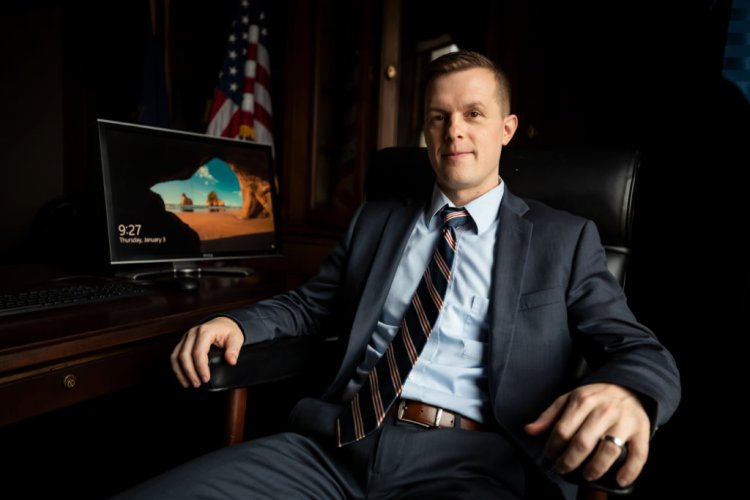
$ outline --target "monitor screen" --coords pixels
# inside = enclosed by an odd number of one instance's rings
[[[188,263],[210,260],[235,259],[280,254],[280,239],[276,221],[276,197],[271,147],[252,142],[98,119],[110,256],[111,264],[121,264]]]

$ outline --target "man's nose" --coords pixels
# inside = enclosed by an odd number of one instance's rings
[[[457,139],[463,138],[465,133],[463,120],[459,117],[451,116],[448,120],[446,124],[445,136],[446,140],[454,141]]]

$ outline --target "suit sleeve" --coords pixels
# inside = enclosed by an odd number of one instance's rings
[[[240,325],[245,337],[245,344],[251,344],[283,337],[318,334],[323,321],[334,313],[342,281],[349,248],[362,207],[354,215],[345,235],[321,265],[319,272],[314,278],[296,289],[246,307],[228,311],[222,314],[233,319]]]
[[[624,294],[619,284],[607,269],[605,252],[600,242],[598,232],[593,222],[587,221],[582,228],[573,260],[567,295],[570,329],[591,370],[582,380],[583,384],[602,382],[618,384],[638,393],[652,421],[652,430],[666,422],[674,412],[679,402],[681,389],[678,371],[673,357],[650,330],[636,320],[629,308]]]

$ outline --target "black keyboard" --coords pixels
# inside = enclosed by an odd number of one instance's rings
[[[140,296],[151,293],[150,290],[133,283],[114,281],[108,281],[99,283],[57,286],[41,289],[17,292],[5,294],[0,294],[0,317],[27,312],[44,311],[55,308],[89,304],[118,299]]]

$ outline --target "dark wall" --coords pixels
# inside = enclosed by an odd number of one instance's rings
[[[521,120],[519,145],[634,146],[643,152],[635,230],[635,245],[628,292],[630,302],[638,318],[654,330],[675,356],[683,378],[683,402],[671,422],[658,431],[652,442],[652,456],[636,491],[636,498],[721,497],[736,487],[716,479],[739,474],[738,467],[722,453],[727,442],[718,437],[734,413],[728,406],[741,389],[743,359],[734,347],[738,335],[747,330],[748,258],[742,239],[748,235],[747,181],[749,164],[750,106],[734,85],[721,77],[726,26],[731,7],[729,1],[635,2],[504,2],[499,28],[497,58],[508,66],[517,91],[513,102]]]
[[[63,117],[62,36],[61,7],[54,5],[42,5],[34,9],[8,9],[0,18],[0,60],[4,61],[0,82],[0,99],[3,103],[0,115],[0,146],[2,150],[2,180],[0,185],[0,256],[17,249],[19,244],[26,236],[34,215],[47,200],[63,195],[63,145],[62,122]]]

